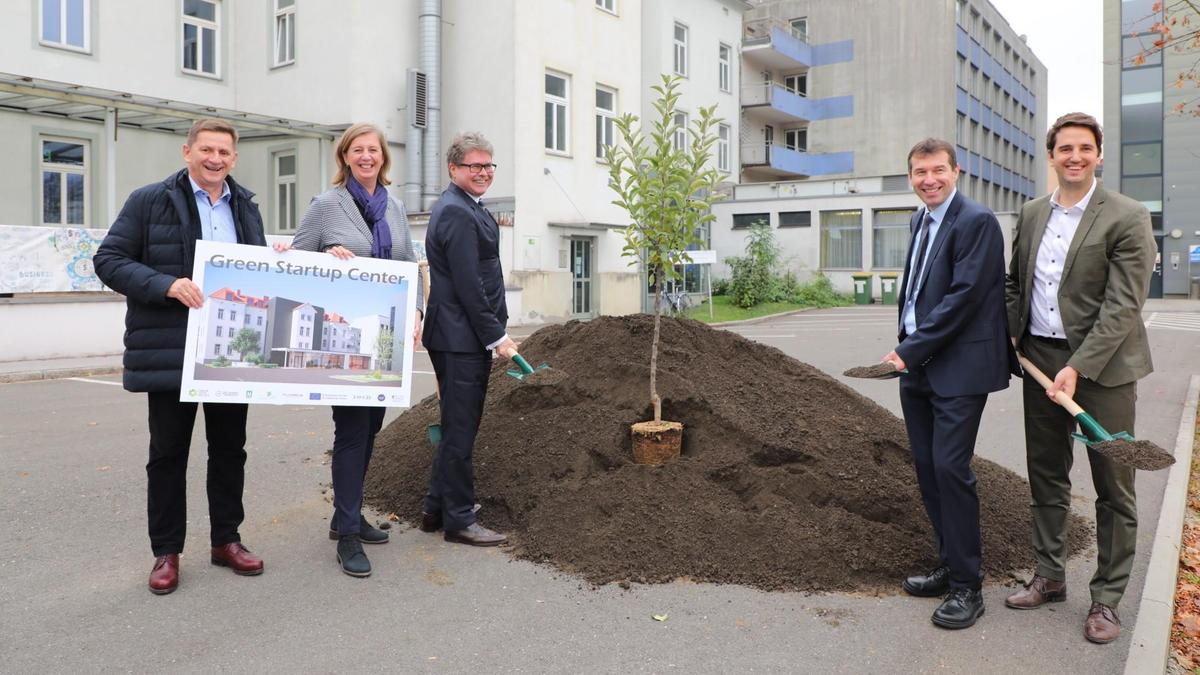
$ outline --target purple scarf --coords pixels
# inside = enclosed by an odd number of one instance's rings
[[[346,182],[346,187],[372,230],[373,234],[371,253],[373,258],[391,259],[392,240],[389,226],[386,219],[386,212],[389,199],[387,191],[383,186],[377,184],[374,194],[368,194],[365,188],[351,175]]]

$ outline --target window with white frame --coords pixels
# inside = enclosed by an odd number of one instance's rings
[[[88,220],[88,192],[87,188],[88,166],[88,142],[78,139],[42,137],[40,166],[42,195],[41,223],[45,225],[86,225]]]
[[[569,118],[568,114],[570,81],[568,76],[547,71],[545,75],[545,148],[553,152],[565,154],[569,152]]]
[[[296,182],[297,174],[295,151],[279,152],[274,155],[275,181],[275,232],[293,232],[296,228]]]
[[[910,223],[914,213],[914,209],[880,209],[873,212],[873,267],[881,268],[903,269],[905,265],[905,257],[910,236]]]
[[[720,42],[718,53],[718,81],[719,87],[722,92],[731,92],[732,54],[732,47]]]
[[[839,210],[837,211],[821,211],[820,216],[820,262],[822,269],[862,269],[862,212],[858,210]]]
[[[606,150],[615,143],[616,91],[605,87],[597,86],[595,108],[596,143],[595,154],[596,158],[602,160],[606,158]]]
[[[807,152],[807,128],[798,128],[796,129],[788,129],[784,131],[784,143],[786,148],[799,152]]]
[[[295,0],[275,0],[275,13],[274,66],[288,65],[294,62],[295,58]]]
[[[615,14],[617,13],[616,0],[595,0],[595,6],[607,12]]]
[[[801,17],[790,20],[791,33],[804,42],[808,42],[808,24],[807,17]]]
[[[683,151],[688,147],[688,114],[685,112],[676,112],[673,119],[674,123],[673,140],[673,145],[676,150]]]
[[[806,97],[807,95],[807,73],[788,75],[784,77],[784,86],[789,92]]]
[[[678,22],[674,24],[674,45],[673,72],[678,75],[688,77],[688,27]]]
[[[87,52],[90,50],[90,0],[39,0],[39,44]]]
[[[182,0],[182,67],[185,72],[214,76],[218,76],[219,24],[219,2],[215,0]]]
[[[730,154],[731,126],[724,124],[719,124],[718,129],[717,152],[717,167],[719,171],[726,172],[730,172]]]

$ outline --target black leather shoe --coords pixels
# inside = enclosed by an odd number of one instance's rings
[[[352,534],[339,537],[337,548],[337,560],[345,574],[356,577],[368,577],[371,573],[371,566],[369,560],[363,550],[359,536]]]
[[[940,606],[936,609],[931,618],[934,624],[947,629],[961,629],[971,627],[984,613],[984,605],[981,591],[964,588],[954,588],[947,595]]]
[[[360,514],[360,528],[358,533],[361,543],[366,544],[383,544],[389,542],[389,533],[372,526],[366,518]],[[339,540],[339,534],[335,528],[334,522],[336,515],[330,520],[329,538],[332,540]]]
[[[441,512],[432,513],[423,512],[419,528],[422,532],[433,533],[442,529],[443,525],[443,520]]]
[[[950,590],[950,570],[948,566],[939,566],[926,575],[914,575],[904,580],[902,587],[908,594],[919,597],[938,597],[943,596]]]
[[[508,538],[504,535],[496,532],[482,526],[476,522],[464,529],[458,530],[449,530],[445,532],[444,539],[449,542],[460,543],[476,546],[495,546],[505,543]]]

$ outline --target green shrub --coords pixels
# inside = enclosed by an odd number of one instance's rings
[[[712,279],[711,284],[712,296],[724,296],[730,293],[730,280],[726,279]]]
[[[765,221],[760,220],[752,224],[749,232],[745,256],[728,258],[724,260],[731,270],[729,293],[735,305],[745,308],[749,308],[761,303],[775,301],[780,295],[780,285],[776,272],[779,261],[779,249],[774,240],[773,231]]]
[[[831,280],[822,274],[816,273],[811,280],[803,284],[798,284],[796,291],[790,297],[791,302],[817,307],[826,307],[845,306],[854,303],[851,294],[840,293],[834,289]]]
[[[230,365],[230,361],[224,355],[220,355],[210,364],[215,367],[227,367]]]

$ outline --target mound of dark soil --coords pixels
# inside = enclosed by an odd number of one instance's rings
[[[483,524],[510,534],[514,556],[552,565],[598,584],[615,581],[664,582],[678,578],[788,590],[893,590],[904,576],[935,565],[931,529],[920,499],[902,420],[824,373],[777,350],[690,320],[663,319],[658,375],[664,418],[685,423],[683,457],[658,468],[633,464],[629,425],[650,418],[648,374],[653,317],[634,315],[543,327],[520,347],[529,362],[553,365],[520,382],[503,374],[508,362],[496,361],[473,459]],[[432,396],[406,412],[379,435],[367,485],[367,500],[413,524],[419,517],[433,452],[426,438],[426,425],[437,421],[436,401]],[[1006,580],[1031,564],[1028,484],[1013,472],[978,457],[975,462],[981,499],[984,567],[990,580]],[[1083,520],[1075,519],[1071,533],[1072,551],[1082,551],[1091,537]]]

